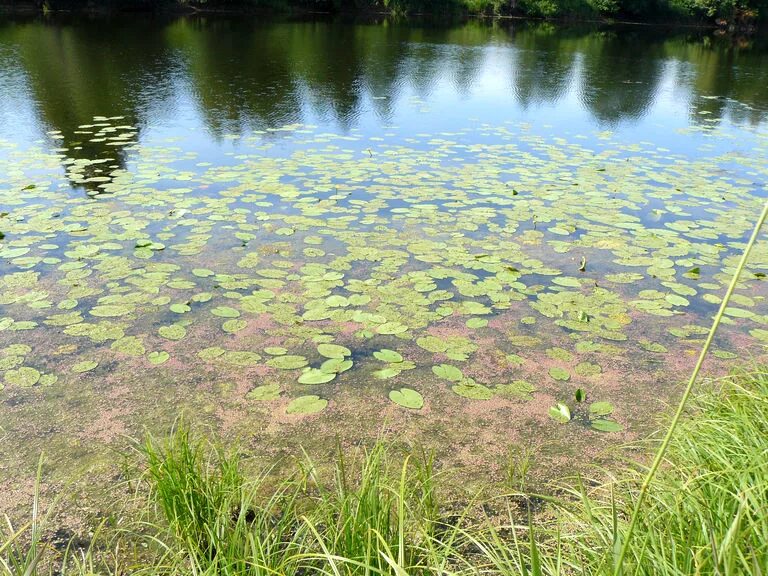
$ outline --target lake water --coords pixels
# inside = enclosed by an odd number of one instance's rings
[[[595,460],[608,448],[647,433],[690,370],[768,189],[768,52],[765,43],[721,39],[704,30],[660,31],[647,28],[557,28],[548,24],[472,21],[453,25],[395,21],[263,20],[251,18],[0,19],[0,457],[0,481],[32,475],[40,451],[46,451],[51,482],[87,473],[89,479],[109,479],[115,452],[146,430],[163,433],[181,411],[193,423],[239,439],[266,462],[307,449],[319,456],[380,437],[432,448],[461,481],[502,481],[509,450],[532,450],[535,476],[548,477]],[[707,373],[716,375],[766,357],[768,245],[763,234],[717,337]],[[569,405],[573,420],[559,424],[548,413],[559,402]],[[6,508],[24,488],[18,484],[0,502]],[[574,402],[577,389],[586,391],[586,402]]]

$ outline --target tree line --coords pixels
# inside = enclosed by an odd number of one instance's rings
[[[753,29],[759,21],[768,20],[768,0],[0,0],[0,6],[38,9],[44,11],[71,10],[75,9],[120,11],[133,10],[182,9],[209,11],[226,10],[289,10],[329,12],[382,13],[409,15],[424,14],[434,15],[467,14],[564,19],[607,19],[649,22],[691,22],[716,24],[724,29],[736,30]]]

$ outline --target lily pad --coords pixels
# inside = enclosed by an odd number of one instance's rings
[[[605,416],[610,414],[613,412],[614,408],[612,404],[604,401],[594,402],[595,403],[590,404],[589,410],[591,415],[596,416]]]
[[[224,318],[237,318],[240,316],[240,312],[232,307],[223,306],[219,306],[211,309],[211,313],[216,316]]]
[[[550,417],[557,422],[562,423],[568,423],[571,419],[571,414],[570,410],[566,404],[562,403],[558,403],[556,406],[550,407],[548,413]]]
[[[151,364],[158,365],[165,363],[170,357],[169,353],[164,351],[152,351],[146,356]]]
[[[591,427],[596,430],[603,432],[618,432],[623,430],[623,426],[617,422],[611,420],[603,419],[591,420]]]
[[[343,358],[347,356],[351,355],[351,351],[347,348],[340,345],[323,343],[323,344],[318,345],[317,349],[319,354],[327,358]]]
[[[395,403],[406,408],[417,410],[421,409],[424,404],[424,400],[421,394],[414,390],[407,388],[402,388],[399,390],[394,390],[390,391],[389,396],[390,400]]]
[[[75,364],[71,367],[71,371],[77,373],[84,373],[93,370],[100,364],[96,361],[92,360],[85,360]]]
[[[280,386],[277,384],[269,384],[256,387],[246,394],[246,399],[261,401],[268,401],[277,399],[280,395]]]
[[[276,356],[267,360],[266,364],[271,367],[285,370],[302,368],[307,365],[307,360],[304,356],[296,355],[283,355],[281,356]]]
[[[401,363],[403,360],[403,356],[399,353],[393,350],[387,349],[382,349],[375,352],[374,351],[373,356],[379,360],[390,363]]]
[[[6,384],[22,387],[30,387],[35,385],[40,380],[41,374],[38,370],[32,367],[22,366],[20,368],[6,371],[4,375],[4,380]]]
[[[553,367],[549,369],[549,374],[553,379],[561,381],[566,381],[570,380],[570,375],[568,371],[560,367]]]
[[[328,405],[328,401],[315,395],[305,395],[297,398],[290,402],[286,409],[287,414],[310,414],[317,413],[325,409]]]
[[[432,369],[433,373],[439,377],[451,381],[458,382],[464,379],[462,371],[454,366],[446,364],[440,364],[442,365],[433,366]]]
[[[182,326],[178,324],[174,324],[172,325],[159,327],[158,331],[159,335],[169,340],[174,340],[174,341],[183,339],[186,334],[186,329]]]
[[[321,370],[314,368],[308,368],[299,376],[298,381],[301,384],[322,384],[330,382],[336,378],[336,372],[324,372]]]

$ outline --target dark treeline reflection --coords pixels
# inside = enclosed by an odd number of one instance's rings
[[[180,105],[192,105],[214,137],[318,118],[332,129],[347,131],[372,116],[381,124],[392,120],[407,96],[429,101],[447,96],[461,100],[484,97],[488,68],[495,81],[509,87],[503,104],[523,110],[552,107],[569,97],[580,103],[597,126],[613,127],[647,117],[662,88],[674,90],[674,98],[688,101],[692,123],[722,119],[752,125],[765,121],[768,108],[768,61],[766,45],[738,45],[700,33],[659,33],[643,28],[559,29],[547,24],[509,24],[472,21],[451,26],[383,21],[355,24],[338,21],[262,21],[252,18],[184,18],[168,20],[123,17],[119,20],[17,20],[0,22],[0,67],[20,68],[39,120],[47,130],[60,130],[73,158],[109,158],[117,167],[124,163],[122,147],[90,141],[77,133],[80,125],[92,123],[94,116],[122,116],[139,130],[159,119],[173,118]]]

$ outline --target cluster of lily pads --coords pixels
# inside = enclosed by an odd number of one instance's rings
[[[1,141],[0,232],[0,343],[6,346],[0,364],[5,386],[29,387],[126,370],[175,370],[178,378],[202,365],[222,376],[250,378],[249,402],[279,402],[287,414],[315,413],[327,408],[337,386],[374,383],[381,398],[414,412],[424,408],[435,385],[469,402],[501,397],[525,402],[539,389],[575,379],[598,386],[604,370],[598,360],[660,354],[700,341],[736,262],[760,201],[742,175],[727,176],[712,167],[742,162],[742,172],[768,178],[768,167],[752,158],[660,156],[652,147],[624,145],[603,134],[601,150],[531,134],[524,125],[481,126],[466,131],[378,141],[318,132],[302,124],[282,128],[294,137],[292,153],[278,153],[271,135],[259,133],[239,139],[229,162],[207,163],[181,141],[138,143],[135,130],[117,118],[99,118],[81,130],[106,146],[117,143],[130,158],[128,168],[100,158],[82,159],[55,145],[22,150]],[[726,333],[749,333],[758,343],[768,343],[765,278],[768,248],[761,242],[726,314]],[[604,405],[588,412],[593,428],[606,430]],[[734,357],[725,337],[716,353],[723,360]],[[494,358],[492,366],[478,365],[480,356]]]

